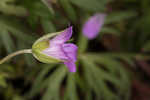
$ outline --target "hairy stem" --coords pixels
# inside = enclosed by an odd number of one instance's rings
[[[0,64],[1,64],[7,61],[13,57],[18,55],[21,54],[28,53],[32,53],[32,50],[30,49],[25,49],[23,50],[17,51],[13,53],[12,53],[0,60]]]

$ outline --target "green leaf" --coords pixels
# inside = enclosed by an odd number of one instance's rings
[[[6,64],[1,64],[0,67],[0,73],[5,73],[6,77],[7,76],[9,75],[6,75],[6,73],[11,74],[11,76],[13,76],[12,73],[13,75],[15,71],[13,67],[14,67],[14,66]]]
[[[101,60],[103,60],[103,57],[111,58],[110,57],[115,59],[118,58],[125,61],[132,66],[134,66],[135,65],[133,60],[136,56],[140,56],[144,57],[144,55],[141,55],[137,53],[87,53],[86,56],[87,56],[93,59],[94,60],[98,60],[96,61]]]
[[[82,65],[84,69],[84,78],[87,86],[88,88],[88,90],[90,90],[90,93],[91,91],[94,91],[98,97],[99,97],[101,93],[100,93],[99,88],[97,88],[98,85],[97,84],[95,84],[95,79],[93,78],[93,76],[90,70],[89,70],[89,68],[87,68],[87,64],[84,61],[82,61]],[[88,92],[89,92],[89,91]]]
[[[115,98],[116,98],[116,97],[104,82],[103,78],[106,79],[107,75],[109,78],[109,79],[113,76],[109,75],[109,77],[106,73],[102,72],[102,70],[98,69],[97,66],[94,65],[90,60],[84,59],[83,62],[85,65],[83,66],[85,66],[88,71],[89,69],[89,73],[91,73],[91,76],[92,74],[94,80],[93,80],[97,87],[96,88],[98,89],[96,92],[98,92],[99,89],[99,91],[100,91],[100,95],[101,93],[104,97],[105,95],[105,99],[108,100]],[[109,97],[106,96],[109,95]],[[118,83],[117,85],[119,85]]]
[[[67,71],[65,67],[66,66],[59,66],[55,72],[50,76],[49,75],[48,87],[46,91],[46,92],[42,98],[42,100],[51,100],[56,99],[54,100],[59,100],[59,89],[61,85],[61,83],[63,80],[65,76]]]
[[[79,7],[85,9],[83,10],[93,11],[91,12],[95,11],[93,12],[102,11],[105,9],[106,5],[106,3],[107,3],[111,0],[70,0],[73,4],[79,6]]]
[[[55,13],[53,8],[51,4],[51,1],[45,0],[41,0],[48,8],[51,13],[54,14]]]
[[[82,58],[85,68],[84,71],[89,70],[86,75],[87,75],[91,73],[91,76],[92,74],[94,78],[95,76],[94,80],[90,79],[93,77],[90,78],[90,74],[89,76],[87,76],[87,80],[90,80],[86,83],[91,83],[92,85],[92,82],[90,81],[95,81],[92,86],[91,84],[90,87],[94,87],[93,88],[95,87],[93,86],[96,82],[97,80],[97,82],[97,86],[101,86],[98,88],[100,89],[102,93],[102,90],[106,99],[110,100],[110,98],[106,98],[108,94],[109,95],[112,96],[111,98],[118,98],[117,96],[112,93],[112,89],[110,92],[110,90],[106,83],[104,82],[109,82],[113,84],[117,90],[118,93],[122,95],[126,95],[127,93],[128,90],[129,92],[130,81],[126,72],[124,68],[123,70],[123,65],[118,61],[117,61],[110,56],[106,57],[108,56],[98,55],[98,54],[92,57],[92,55],[90,56],[83,55],[81,58]],[[95,89],[95,92],[99,91],[97,90],[96,90],[98,87]],[[102,68],[105,67],[105,70]],[[98,85],[98,84],[102,84],[100,85]],[[124,87],[125,85],[126,87],[126,88]]]
[[[70,5],[70,1],[68,0],[59,0],[66,13],[71,21],[75,23],[77,21],[77,17],[75,16],[77,16],[75,11],[71,4]]]
[[[45,66],[42,66],[43,70],[39,74],[35,80],[31,90],[29,94],[31,95],[29,97],[32,97],[35,96],[37,93],[39,93],[41,89],[43,89],[45,87],[45,84],[47,85],[48,83],[43,83],[47,81],[44,81],[45,76],[53,67],[56,67],[54,65],[45,65]],[[44,84],[44,87],[42,87],[43,85]],[[43,81],[44,81],[44,82]],[[42,86],[41,86],[42,85]]]
[[[4,29],[10,32],[11,32],[12,36],[13,35],[18,39],[26,43],[31,43],[29,44],[33,43],[34,39],[35,41],[35,36],[37,35],[32,36],[34,35],[26,28],[25,27],[20,21],[13,17],[1,16],[0,19],[0,30]]]
[[[75,79],[76,81],[75,74],[76,73],[71,74],[73,73],[69,73],[67,79],[67,85],[65,93],[65,100],[79,100],[77,93],[76,87],[76,83]]]
[[[25,57],[25,61],[28,66],[34,66],[36,61],[35,62],[35,57],[34,59],[33,55],[26,54],[22,55]],[[18,43],[17,46],[18,47],[17,50],[26,49],[27,48],[31,48],[30,45],[28,45],[20,40],[18,40],[17,43]]]
[[[15,67],[7,64],[1,64],[0,67],[0,86],[4,88],[6,88],[8,86],[7,79],[10,78],[14,77],[15,75],[15,70],[12,68]]]
[[[0,74],[0,86],[4,88],[8,87],[7,86],[7,83],[4,76]]]
[[[119,11],[117,12],[113,12],[108,15],[106,19],[105,24],[109,24],[121,21],[127,19],[132,18],[138,15],[137,14],[135,11]]]
[[[4,46],[6,49],[8,53],[12,53],[15,49],[15,47],[12,39],[11,36],[10,36],[8,31],[4,29],[2,31],[1,29],[1,34],[0,34],[2,42],[3,42]]]
[[[86,90],[86,93],[85,100],[92,100],[92,94],[90,90]]]
[[[40,1],[42,0],[35,0],[33,1],[29,0],[25,0],[27,1],[23,1],[25,2],[25,6],[28,10],[32,16],[45,18],[49,19],[47,18],[51,19],[53,16],[51,12],[50,12],[48,8],[47,10],[47,7]]]
[[[56,32],[56,28],[54,24],[53,25],[52,20],[42,18],[41,21],[42,25],[44,29],[45,34],[46,33],[49,33]]]
[[[110,34],[118,36],[120,36],[121,32],[114,28],[108,27],[104,27],[102,28],[100,33],[103,33],[100,35],[105,34]]]
[[[14,95],[12,100],[25,100],[23,97],[16,94],[17,95]]]
[[[0,11],[6,14],[11,14],[19,16],[25,16],[27,13],[26,9],[18,5],[15,5],[13,4],[15,0],[1,0],[0,3]]]

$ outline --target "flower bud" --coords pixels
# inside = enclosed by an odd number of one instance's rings
[[[57,32],[52,34],[48,34],[40,38],[36,41],[35,42],[32,47],[32,51],[35,58],[44,63],[54,63],[63,62],[68,68],[70,72],[76,72],[76,67],[75,63],[77,59],[77,51],[78,47],[75,44],[71,43],[65,43],[71,38],[72,34],[72,26],[60,32]],[[55,34],[55,38],[54,36]]]
[[[46,63],[54,63],[63,62],[59,59],[57,59],[50,56],[48,56],[42,52],[43,50],[49,47],[49,41],[48,40],[44,41],[46,40],[42,41],[41,41],[35,44],[33,44],[32,48],[32,52],[34,57],[41,62]]]

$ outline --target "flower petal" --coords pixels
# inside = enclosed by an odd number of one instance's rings
[[[51,46],[48,48],[44,50],[43,49],[43,53],[47,55],[48,56],[50,56],[57,59],[64,60],[68,60],[68,58],[64,52],[63,49],[64,48],[60,45],[54,45],[56,46]]]
[[[77,50],[78,48],[75,44],[71,43],[65,43],[67,44],[63,44],[63,49],[65,53],[69,59],[70,60],[74,62],[76,61],[77,57]]]
[[[58,35],[52,39],[50,41],[50,46],[52,46],[58,44],[62,44],[69,40],[71,38],[72,34],[72,26],[66,29]]]
[[[64,62],[65,66],[66,65],[70,72],[76,72],[76,66],[74,62]]]
[[[92,39],[96,37],[100,31],[102,26],[103,26],[104,22],[104,20],[106,16],[107,15],[103,14],[97,13],[99,14],[96,14],[87,20],[88,21],[84,24],[83,29],[82,31],[85,36],[90,39]]]

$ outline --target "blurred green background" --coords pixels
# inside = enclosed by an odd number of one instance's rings
[[[0,100],[150,100],[150,49],[150,0],[0,0],[0,58],[2,58],[9,54],[18,50],[30,48],[36,39],[45,34],[62,30],[73,24],[73,31],[74,29],[72,40],[79,48],[78,52],[77,71],[76,73],[70,73],[63,64],[44,64],[39,62],[29,54],[20,55],[10,60],[6,63],[0,65]],[[89,17],[96,13],[103,13],[107,14],[104,25],[97,39],[91,40],[86,39],[82,34],[82,28],[84,23]]]

